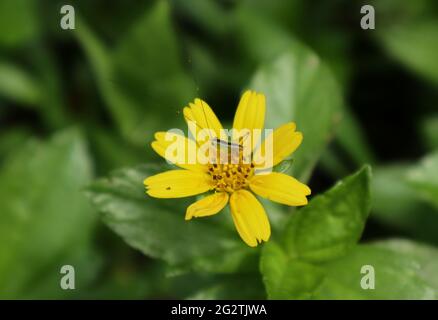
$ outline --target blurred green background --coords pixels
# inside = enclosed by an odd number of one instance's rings
[[[300,179],[308,181],[313,194],[318,194],[366,163],[373,167],[373,208],[363,236],[363,241],[402,237],[438,247],[438,2],[431,0],[407,1],[396,0],[362,1],[340,0],[297,1],[263,0],[223,0],[115,1],[0,0],[0,298],[189,298],[267,298],[256,267],[239,273],[215,273],[181,270],[160,259],[149,257],[130,247],[102,221],[86,195],[86,188],[94,179],[108,175],[113,170],[149,162],[162,162],[149,147],[155,131],[184,126],[181,110],[191,100],[200,96],[209,103],[224,123],[230,124],[241,93],[246,88],[259,89],[269,76],[279,84],[266,91],[268,107],[286,101],[294,91],[281,84],[290,75],[283,71],[291,60],[293,70],[304,70],[297,79],[310,85],[296,84],[304,98],[293,103],[313,106],[314,123],[305,124],[306,111],[274,115],[267,123],[274,124],[293,120],[304,134],[303,155],[297,164]],[[305,72],[308,51],[314,52],[327,68],[315,76],[330,77],[333,83],[315,87]],[[74,265],[76,272],[76,290],[64,291],[59,288],[60,269],[63,264]],[[363,4],[373,4],[376,11],[376,30],[362,30],[360,9]],[[60,9],[66,3],[75,7],[76,30],[62,30]],[[330,122],[318,123],[318,105],[336,104]],[[311,142],[319,127],[324,133],[314,150]],[[182,208],[174,219],[184,219]]]

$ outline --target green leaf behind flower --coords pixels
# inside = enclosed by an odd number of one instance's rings
[[[13,100],[24,104],[35,105],[40,99],[40,89],[38,83],[29,75],[27,73],[16,66],[11,64],[0,63],[0,95],[9,98]]]
[[[342,98],[337,84],[327,67],[323,64],[317,56],[297,42],[291,41],[287,50],[271,62],[264,64],[255,74],[249,86],[253,89],[262,92],[266,95],[268,108],[265,126],[267,128],[275,128],[288,121],[294,121],[297,125],[297,130],[303,132],[304,139],[302,144],[294,154],[293,174],[301,180],[305,180],[309,178],[311,172],[328,141],[333,137],[335,124],[341,120]]]
[[[438,43],[436,39],[438,32],[438,22],[434,19],[414,22],[413,21],[385,28],[379,28],[379,39],[387,51],[413,71],[437,84],[438,82],[438,61],[435,56],[438,50]]]
[[[236,22],[239,27],[237,37],[247,59],[257,66],[258,70],[250,82],[249,87],[257,89],[267,95],[268,114],[266,124],[266,128],[274,128],[287,121],[296,121],[298,131],[302,131],[304,135],[303,143],[296,152],[296,162],[291,172],[302,180],[308,179],[313,168],[330,141],[334,138],[355,163],[358,167],[364,163],[372,163],[374,159],[373,154],[354,115],[344,104],[342,96],[342,90],[333,73],[317,54],[307,47],[285,29],[280,26],[278,19],[266,19],[266,14],[260,14],[251,9],[252,5],[248,2],[236,11]],[[263,4],[268,12],[271,5],[275,12],[274,16],[281,16],[280,11],[286,8],[284,3]],[[294,2],[293,8],[303,9]],[[334,174],[339,172],[330,172]]]
[[[291,258],[277,244],[273,243],[268,245],[263,252],[261,263],[269,298],[274,299],[389,299],[434,299],[436,295],[436,279],[425,278],[423,270],[428,270],[437,263],[436,259],[431,263],[426,261],[426,256],[416,257],[399,250],[393,250],[381,245],[360,245],[343,257],[320,264],[312,264]],[[361,285],[361,281],[365,275],[363,266],[372,266],[374,270],[374,289],[364,289]]]
[[[391,239],[375,242],[373,245],[408,255],[411,259],[417,263],[419,270],[417,271],[420,277],[426,282],[434,288],[436,298],[438,295],[438,276],[436,272],[438,269],[438,251],[435,247],[404,239]]]
[[[52,298],[67,295],[59,286],[61,265],[74,263],[76,267],[85,259],[90,262],[87,272],[78,272],[77,285],[85,286],[89,273],[93,271],[95,257],[89,256],[91,236],[95,219],[89,206],[80,189],[92,179],[92,170],[90,160],[82,136],[75,130],[59,133],[47,143],[32,141],[11,154],[4,162],[0,175],[0,288],[0,296],[4,298],[27,297]]]
[[[374,34],[385,50],[392,56],[403,64],[412,71],[436,84],[438,83],[438,61],[435,54],[438,50],[438,43],[436,39],[438,31],[438,23],[436,19],[436,2],[431,0],[406,1],[402,2],[394,0],[386,0],[384,1],[372,1],[376,11],[376,29]]]
[[[421,272],[418,267],[418,262],[410,256],[399,252],[370,245],[359,245],[356,249],[345,256],[339,259],[327,262],[321,266],[325,274],[324,280],[319,285],[314,292],[313,298],[318,299],[435,299],[435,291],[430,284],[422,279]],[[375,285],[374,289],[364,289],[361,285],[361,281],[366,272],[362,271],[363,266],[372,266],[374,270],[375,281]]]
[[[373,203],[373,217],[388,225],[394,226],[403,232],[420,240],[434,243],[438,243],[438,234],[435,229],[438,222],[437,191],[438,193],[437,176],[438,157],[436,152],[425,156],[422,160],[417,163],[405,164],[396,164],[378,167],[374,171],[374,177],[372,185]]]
[[[37,8],[38,2],[34,0],[16,0],[12,1],[0,1],[0,47],[5,47],[9,48],[18,47],[25,45],[36,37],[40,31],[40,22],[38,19]]]
[[[158,1],[152,10],[145,12],[142,18],[135,22],[124,38],[118,43],[112,52],[100,42],[83,21],[79,21],[77,37],[84,48],[93,68],[100,91],[113,118],[126,138],[137,145],[144,145],[147,138],[157,131],[170,129],[183,123],[180,112],[185,105],[195,98],[196,92],[194,82],[186,73],[183,67],[174,28],[171,22],[169,4],[165,1]],[[162,123],[167,123],[163,129]]]
[[[422,141],[424,141],[424,145],[430,150],[434,150],[437,149],[438,151],[438,114],[434,114],[436,115],[426,117],[421,123],[421,127]]]
[[[407,172],[407,182],[418,195],[422,198],[436,206],[438,209],[438,151],[437,151],[423,158],[420,163]]]
[[[196,199],[153,199],[144,193],[143,179],[164,170],[165,166],[146,165],[138,168],[119,170],[108,178],[99,180],[91,185],[88,190],[91,199],[101,213],[103,221],[115,232],[123,238],[128,244],[149,256],[162,259],[174,266],[217,272],[230,272],[236,270],[248,259],[253,259],[255,253],[259,250],[249,248],[242,242],[231,223],[222,223],[223,219],[231,220],[230,216],[225,215],[226,211],[205,219],[194,219],[190,221],[184,221],[186,207]]]

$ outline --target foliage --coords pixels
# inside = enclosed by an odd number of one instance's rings
[[[438,118],[437,107],[438,62],[437,58],[438,8],[436,1],[428,0],[401,3],[395,0],[371,1],[376,10],[376,30],[360,30],[360,8],[351,1],[297,1],[233,0],[75,1],[76,30],[61,30],[59,25],[61,1],[35,0],[0,1],[0,298],[33,298],[98,299],[103,298],[278,299],[438,299]],[[262,201],[273,227],[270,241],[251,249],[239,239],[228,209],[210,218],[184,221],[185,209],[194,199],[155,200],[144,193],[143,178],[168,168],[150,147],[154,132],[184,127],[182,108],[198,96],[209,102],[224,124],[231,124],[238,97],[247,88],[265,93],[267,100],[266,127],[271,128],[293,120],[305,138],[298,151],[274,168],[309,184],[313,193],[307,206],[297,209]],[[76,269],[76,291],[60,290],[60,268],[68,263]],[[361,286],[363,265],[375,267],[375,290],[364,290]]]

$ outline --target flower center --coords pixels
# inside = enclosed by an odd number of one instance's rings
[[[208,167],[209,172],[213,179],[215,183],[215,190],[222,192],[233,192],[240,189],[247,188],[249,183],[249,179],[254,175],[254,164],[238,163],[240,164],[209,164]]]

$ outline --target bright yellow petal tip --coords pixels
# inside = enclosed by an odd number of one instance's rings
[[[283,204],[291,206],[300,206],[305,205],[309,202],[306,197],[312,193],[308,186],[285,174],[274,172],[267,174],[255,175],[250,182],[250,189],[255,193],[270,200]]]
[[[185,220],[189,220],[195,217],[203,217],[213,215],[221,211],[227,204],[229,199],[229,195],[224,192],[220,192],[205,197],[190,205],[187,209],[186,213]]]
[[[184,107],[183,112],[184,117],[186,121],[189,125],[189,129],[196,138],[200,130],[205,129],[210,129],[213,136],[218,137],[220,136],[220,132],[223,128],[220,122],[211,108],[206,102],[198,98],[196,98],[193,103],[189,103],[189,107]]]
[[[271,231],[269,221],[262,205],[252,193],[246,190],[240,190],[232,193],[230,200],[230,205],[234,223],[239,234],[243,241],[249,246],[254,247],[263,241],[268,241],[270,237]]]
[[[237,133],[240,130],[250,130],[251,132],[255,129],[263,129],[264,125],[266,109],[266,99],[264,95],[250,90],[246,90],[242,96],[237,108],[234,119],[233,125],[233,129],[237,131],[233,135],[233,140],[236,141],[239,137]]]

